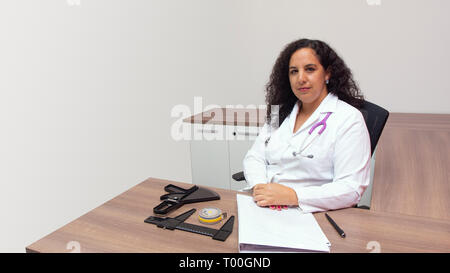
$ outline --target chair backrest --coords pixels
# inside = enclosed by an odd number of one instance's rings
[[[363,106],[358,110],[360,110],[365,120],[366,125],[370,136],[371,146],[371,154],[373,155],[376,146],[383,130],[387,121],[389,114],[387,110],[379,106],[368,101],[364,101]]]

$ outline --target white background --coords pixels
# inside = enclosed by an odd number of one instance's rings
[[[335,48],[351,69],[367,99],[393,112],[450,113],[449,79],[450,71],[449,0],[379,0],[380,5],[369,5],[366,0],[158,0],[1,0],[0,6],[0,252],[24,252],[25,247],[149,177],[191,182],[189,143],[171,138],[171,125],[181,117],[170,117],[172,108],[182,103],[194,111],[194,97],[202,97],[204,105],[264,105],[264,88],[276,57],[287,43],[303,37],[323,40]]]

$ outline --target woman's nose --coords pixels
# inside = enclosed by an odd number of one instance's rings
[[[306,82],[306,73],[300,71],[298,74],[298,78],[297,80],[302,83]]]

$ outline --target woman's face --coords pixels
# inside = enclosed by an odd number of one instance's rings
[[[289,77],[291,89],[297,98],[301,101],[304,106],[309,105],[309,106],[318,107],[321,101],[327,96],[328,92],[325,81],[330,79],[330,73],[324,70],[318,59],[314,50],[310,48],[303,48],[294,52],[290,59],[289,66]]]

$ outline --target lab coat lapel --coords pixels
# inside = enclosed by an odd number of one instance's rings
[[[294,106],[289,116],[289,131],[292,135],[292,131],[293,132],[296,120],[296,117],[299,110],[299,106],[298,105],[299,101],[297,101]]]

